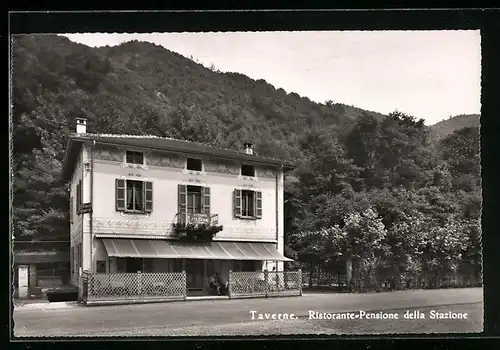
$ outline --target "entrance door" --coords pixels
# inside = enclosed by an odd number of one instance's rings
[[[204,265],[204,261],[200,259],[186,259],[186,267],[187,289],[203,289]]]

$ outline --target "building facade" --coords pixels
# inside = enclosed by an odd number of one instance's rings
[[[208,277],[217,272],[227,278],[229,271],[283,271],[283,261],[291,260],[283,256],[284,246],[283,178],[286,171],[292,169],[291,165],[279,160],[254,155],[252,146],[247,144],[242,152],[220,149],[192,142],[147,136],[103,135],[86,133],[84,120],[79,120],[76,133],[69,140],[63,167],[63,175],[70,185],[71,280],[75,285],[84,270],[101,274],[124,273],[186,272],[187,287],[194,290],[206,288]]]
[[[32,295],[39,297],[45,288],[53,288],[63,286],[69,284],[70,259],[69,254],[69,241],[15,241],[13,253],[13,267],[14,297],[28,297]],[[19,279],[24,282],[19,283]]]

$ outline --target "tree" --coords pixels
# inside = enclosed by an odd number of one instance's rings
[[[193,105],[191,106],[179,105],[175,111],[171,115],[169,121],[169,136],[171,137],[218,146],[224,144],[224,129],[218,120],[216,119],[210,114],[203,116],[203,115],[199,108]]]
[[[457,130],[452,134],[440,141],[439,145],[442,153],[443,158],[447,163],[451,173],[454,178],[458,178],[465,175],[471,175],[479,180],[480,168],[479,137],[479,131],[477,127],[468,127]]]
[[[67,225],[68,215],[68,205],[67,186],[63,183],[60,175],[64,151],[65,139],[68,129],[62,111],[56,106],[50,108],[43,104],[30,115],[22,118],[24,128],[37,136],[40,141],[40,148],[33,148],[32,154],[18,154],[14,169],[13,195],[14,199],[14,234],[17,239],[34,239],[38,237],[51,238],[67,238],[69,234]],[[51,119],[44,117],[49,115]]]
[[[363,115],[356,123],[352,130],[348,133],[346,141],[348,153],[354,160],[356,165],[363,169],[361,173],[366,189],[390,187],[401,185],[407,188],[422,186],[426,183],[435,164],[430,147],[430,141],[429,134],[424,125],[422,120],[416,121],[414,117],[396,111],[390,114],[386,118],[380,119],[370,115]]]

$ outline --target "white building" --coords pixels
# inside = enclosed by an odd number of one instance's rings
[[[63,167],[63,177],[71,183],[70,190],[71,270],[72,282],[76,284],[82,271],[108,274],[124,272],[186,272],[188,290],[205,289],[207,278],[215,272],[227,277],[229,271],[283,270],[283,262],[290,260],[283,256],[284,247],[283,176],[292,166],[283,161],[255,155],[251,144],[247,144],[242,152],[216,148],[197,143],[166,138],[138,136],[92,134],[86,133],[86,120],[78,120],[77,133],[71,136],[66,151]]]

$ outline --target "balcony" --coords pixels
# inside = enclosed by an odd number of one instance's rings
[[[212,240],[216,233],[221,231],[223,227],[219,222],[218,214],[194,213],[177,213],[175,221],[173,225],[174,231],[178,238],[193,241],[208,241]]]

